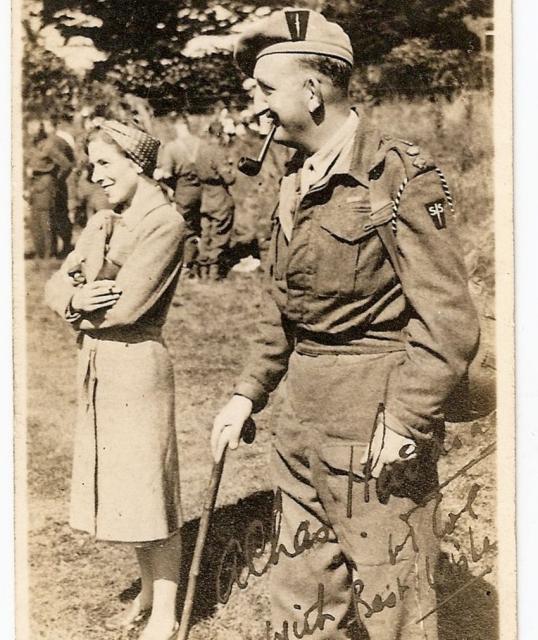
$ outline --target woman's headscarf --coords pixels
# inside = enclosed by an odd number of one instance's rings
[[[126,125],[114,120],[106,120],[97,127],[111,137],[120,147],[137,165],[141,167],[145,175],[152,177],[156,167],[158,151],[160,145],[160,141],[147,133],[131,126]]]

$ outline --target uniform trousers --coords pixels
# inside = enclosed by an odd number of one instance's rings
[[[234,219],[234,208],[230,207],[220,211],[203,212],[201,220],[201,237],[199,247],[199,256],[198,261],[200,265],[208,266],[220,263],[224,252],[228,249],[232,235]]]
[[[72,230],[72,224],[69,218],[68,193],[68,186],[66,180],[57,180],[57,186],[55,196],[54,206],[52,212],[51,221],[53,240],[53,251],[55,255],[64,256],[71,250]],[[58,237],[61,241],[61,250],[58,246]]]
[[[184,219],[184,243],[183,264],[187,267],[191,267],[197,262],[198,256],[198,246],[201,233],[201,215],[200,213],[202,190],[200,186],[187,184],[178,181],[174,198],[178,209]]]
[[[419,450],[416,472],[385,501],[378,498],[375,480],[364,482],[364,466],[359,461],[366,448],[387,377],[403,356],[399,351],[385,354],[304,356],[293,352],[287,374],[276,394],[273,417],[274,442],[273,457],[273,481],[282,502],[279,541],[289,552],[281,552],[271,574],[272,626],[268,638],[356,639],[383,640],[437,640],[436,600],[432,577],[438,553],[438,545],[433,526],[435,500],[424,498],[435,494],[438,481],[435,456],[429,444]]]
[[[37,257],[42,258],[47,258],[54,254],[53,245],[53,236],[51,219],[55,205],[56,191],[56,179],[50,174],[35,174],[32,179],[30,208],[31,212],[30,223],[30,228],[34,246]]]

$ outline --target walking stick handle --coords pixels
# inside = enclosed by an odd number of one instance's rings
[[[197,582],[203,552],[210,523],[210,519],[214,509],[224,466],[227,447],[226,446],[219,461],[213,463],[211,475],[202,510],[197,537],[189,574],[186,594],[177,640],[188,640],[189,628]],[[255,421],[249,417],[245,422],[240,436],[248,445],[254,441],[256,430]]]

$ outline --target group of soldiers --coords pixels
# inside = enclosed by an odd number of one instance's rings
[[[235,173],[222,145],[211,141],[216,137],[210,127],[210,138],[203,140],[190,132],[186,121],[178,121],[175,126],[176,138],[162,146],[160,153],[155,177],[163,182],[173,191],[173,198],[185,221],[185,237],[184,272],[187,276],[198,277],[202,280],[219,280],[225,268],[224,261],[230,245],[234,223],[234,200],[229,188],[235,181]]]
[[[161,146],[155,178],[168,190],[186,224],[184,272],[187,277],[197,277],[203,280],[219,280],[226,271],[226,255],[230,245],[234,223],[234,200],[229,188],[235,181],[234,171],[216,132],[209,130],[207,138],[202,139],[192,134],[186,121],[178,120],[175,125],[175,138]],[[30,212],[29,225],[36,258],[63,257],[70,251],[74,224],[83,227],[96,211],[110,208],[106,195],[100,186],[93,183],[84,148],[69,132],[72,123],[44,122],[39,124],[29,146],[27,157],[27,171]]]

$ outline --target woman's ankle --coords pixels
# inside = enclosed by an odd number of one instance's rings
[[[138,607],[140,611],[149,610],[152,608],[153,592],[149,590],[142,589],[133,602],[133,607]]]

